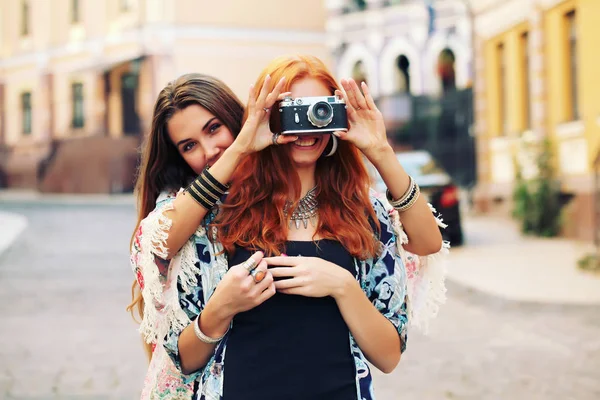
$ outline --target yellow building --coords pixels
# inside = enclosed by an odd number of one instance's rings
[[[130,189],[141,133],[149,131],[153,103],[159,91],[167,82],[184,73],[201,72],[222,78],[245,102],[249,86],[270,60],[283,54],[311,53],[330,63],[325,34],[326,11],[323,0],[304,0],[301,7],[277,0],[250,1],[246,0],[211,1],[183,0],[0,0],[0,186],[38,188],[50,191],[85,192],[121,191]]]
[[[526,177],[535,174],[528,148],[546,138],[550,139],[555,159],[555,168],[561,183],[561,191],[571,199],[564,209],[564,235],[590,240],[594,235],[595,226],[594,191],[594,164],[600,150],[600,80],[597,75],[600,65],[600,56],[595,43],[600,35],[600,0],[482,0],[474,3],[476,39],[475,60],[475,97],[478,171],[477,204],[483,209],[510,210],[512,189],[515,178],[515,159],[519,162]]]

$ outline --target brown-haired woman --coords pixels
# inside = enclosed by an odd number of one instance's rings
[[[191,398],[194,384],[184,384],[179,373],[165,355],[161,342],[170,328],[184,327],[191,323],[177,303],[179,283],[184,291],[199,283],[195,277],[197,254],[194,245],[195,239],[203,230],[203,220],[227,188],[219,182],[228,182],[239,161],[248,154],[260,150],[273,143],[266,112],[277,100],[284,82],[280,80],[271,91],[267,91],[270,81],[260,86],[259,94],[251,87],[247,118],[243,125],[244,107],[230,89],[217,78],[201,74],[187,74],[171,82],[159,93],[154,110],[152,128],[143,147],[141,165],[136,187],[138,218],[131,245],[131,262],[136,277],[132,289],[133,301],[128,308],[132,313],[136,312],[141,319],[140,331],[145,339],[147,352],[151,360],[141,398]],[[208,187],[206,198],[199,203],[196,188],[201,189],[203,185]],[[278,141],[283,144],[296,139],[280,137]],[[178,190],[186,187],[193,189],[185,192]],[[232,298],[242,298],[233,291]]]
[[[192,323],[187,327],[171,324],[164,347],[189,382],[197,382],[196,399],[374,399],[367,360],[384,372],[392,372],[405,348],[408,317],[407,298],[410,294],[402,245],[417,254],[429,255],[443,248],[436,220],[412,179],[405,173],[388,145],[381,116],[363,83],[364,97],[354,81],[343,81],[344,94],[322,62],[313,57],[288,57],[275,60],[263,72],[256,85],[271,87],[271,80],[283,82],[281,90],[291,91],[292,97],[341,95],[347,102],[350,131],[335,133],[341,139],[334,153],[329,147],[335,136],[325,135],[304,136],[286,145],[271,146],[245,157],[236,171],[227,197],[208,234],[202,232],[196,241],[199,262],[180,286],[178,302]],[[389,210],[370,193],[368,174],[361,157],[361,151],[378,169],[388,186],[390,203],[401,213],[410,243],[390,216]]]

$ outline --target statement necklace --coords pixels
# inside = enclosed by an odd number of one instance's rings
[[[318,203],[316,197],[315,198],[316,187],[310,189],[304,197],[300,199],[297,206],[291,214],[289,221],[289,226],[290,230],[294,225],[296,229],[300,229],[302,223],[306,230],[308,227],[308,222],[311,222],[312,226],[317,227],[318,217]],[[287,217],[289,213],[289,208],[293,205],[289,200],[284,209],[285,216]]]

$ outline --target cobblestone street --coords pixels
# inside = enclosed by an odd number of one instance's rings
[[[128,261],[128,243],[135,219],[132,204],[101,205],[3,204],[2,210],[24,215],[29,221],[29,226],[8,251],[0,256],[0,342],[0,399],[136,399],[141,386],[146,365],[135,324],[124,310],[130,299],[130,286],[133,278]],[[390,375],[375,374],[377,399],[444,400],[514,400],[591,400],[600,398],[600,312],[595,306],[551,306],[508,302],[449,283],[449,301],[434,324],[429,338],[415,333],[409,336],[408,348],[399,367]],[[486,260],[474,260],[484,268]]]

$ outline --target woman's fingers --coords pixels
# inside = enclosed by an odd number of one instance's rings
[[[277,143],[278,145],[282,145],[292,143],[298,140],[298,136],[292,135],[279,135],[277,138]]]
[[[282,100],[286,97],[291,96],[291,92],[287,91],[289,92],[286,92],[280,93],[277,99],[278,100]]]
[[[264,254],[262,251],[257,251],[250,256],[249,259],[253,259],[257,264],[258,265],[263,260]]]
[[[279,267],[275,268],[270,268],[269,270],[271,274],[272,274],[274,278],[286,278],[295,277],[301,274],[302,270],[301,268],[289,267]]]
[[[361,91],[354,79],[350,79],[350,85],[352,89],[353,94],[356,100],[357,107],[354,108],[365,110],[368,110],[369,108]]]
[[[271,108],[277,100],[279,98],[281,91],[282,91],[285,84],[285,77],[282,77],[275,87],[274,88],[268,95],[265,100],[263,107],[267,108]]]
[[[252,84],[249,89],[248,106],[248,107],[251,112],[254,108],[256,104],[256,96],[254,84]]]
[[[355,116],[356,116],[356,112],[354,108],[350,102],[346,93],[342,90],[335,90],[335,95],[341,98],[345,101],[346,105],[346,108],[347,116],[350,121],[353,121]]]
[[[257,300],[258,304],[261,304],[270,298],[276,293],[276,289],[273,281],[258,297]]]
[[[348,133],[348,131],[334,131],[336,132],[331,133],[337,137],[342,140],[346,140]]]
[[[303,286],[304,282],[305,281],[301,278],[297,277],[295,278],[287,279],[276,281],[274,282],[276,290],[284,290],[293,288]]]
[[[346,94],[347,99],[347,103],[351,105],[353,109],[357,109],[359,106],[354,92],[350,83],[350,80],[342,79],[341,84],[342,82],[342,87],[343,87]]]
[[[266,257],[265,260],[266,261],[268,265],[273,266],[273,265],[280,266],[297,266],[304,260],[300,257],[277,256],[272,256],[274,257]]]
[[[265,100],[268,94],[268,89],[270,85],[271,79],[270,75],[267,75],[264,81],[259,95],[256,101],[257,106],[262,108],[263,107],[264,107]]]
[[[367,105],[370,110],[375,110],[378,108],[377,107],[372,97],[370,90],[365,82],[362,82],[361,85],[364,95]]]
[[[251,255],[247,260],[242,263],[237,265],[236,267],[243,267],[249,274],[249,270],[250,270],[257,266],[263,261],[264,253],[260,251],[258,251]]]

